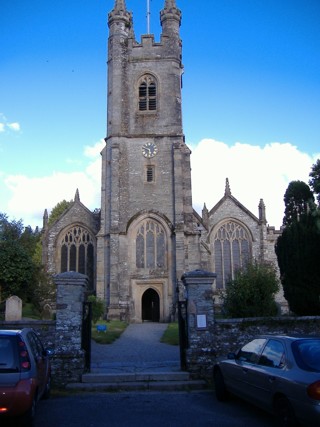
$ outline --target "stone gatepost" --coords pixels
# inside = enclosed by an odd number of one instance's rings
[[[186,352],[186,367],[193,377],[206,377],[211,376],[209,372],[212,367],[212,362],[214,354],[213,349],[214,313],[213,284],[217,274],[201,270],[196,270],[184,274],[181,278],[186,289],[187,309],[187,323],[188,345]]]
[[[72,382],[79,382],[85,369],[85,353],[82,349],[82,330],[83,304],[85,300],[88,283],[88,279],[85,275],[74,272],[64,272],[53,277],[57,288],[56,305],[56,324],[55,347],[55,356],[53,362],[53,367],[54,373],[52,378],[54,382],[60,385],[65,385]]]

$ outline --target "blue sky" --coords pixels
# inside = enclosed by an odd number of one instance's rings
[[[185,73],[183,79],[183,117],[186,141],[192,150],[193,198],[195,208],[199,211],[205,202],[209,210],[223,196],[225,180],[229,176],[232,194],[257,215],[259,199],[263,198],[267,207],[267,219],[271,225],[280,226],[283,214],[283,195],[289,182],[296,179],[307,181],[311,166],[320,155],[320,0],[176,0],[183,14],[181,32]],[[0,29],[1,50],[0,55],[0,211],[16,219],[22,218],[25,225],[42,225],[42,215],[45,208],[49,210],[62,199],[71,200],[78,186],[81,199],[91,210],[100,206],[100,152],[106,132],[106,81],[107,13],[114,7],[114,0],[1,0]],[[133,12],[136,39],[146,32],[146,0],[126,0],[127,8]],[[158,41],[160,32],[159,11],[163,8],[164,0],[151,0],[151,31]]]

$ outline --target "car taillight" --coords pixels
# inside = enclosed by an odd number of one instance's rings
[[[22,371],[27,371],[30,369],[31,363],[30,365],[30,360],[26,345],[21,339],[18,342],[19,353],[20,367]]]
[[[6,407],[0,407],[0,415],[2,413],[6,413],[8,410],[8,408]]]
[[[316,381],[315,383],[310,384],[307,388],[307,392],[309,397],[316,400],[320,400],[320,381]]]

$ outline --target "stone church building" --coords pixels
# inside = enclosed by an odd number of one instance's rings
[[[50,273],[76,271],[88,275],[92,292],[105,301],[108,318],[121,318],[132,322],[151,321],[169,321],[175,311],[178,282],[184,272],[202,268],[217,273],[215,292],[224,288],[236,269],[250,258],[275,261],[274,244],[280,232],[267,225],[265,206],[262,199],[257,202],[257,216],[251,212],[232,195],[228,179],[221,200],[209,210],[205,205],[201,216],[192,208],[190,150],[186,144],[182,126],[181,85],[183,71],[182,58],[182,45],[180,37],[181,12],[178,8],[175,0],[165,0],[160,15],[162,31],[159,43],[152,34],[142,35],[140,42],[135,39],[132,15],[126,8],[125,0],[115,0],[114,7],[108,16],[109,36],[108,43],[107,134],[102,152],[101,209],[92,212],[82,204],[77,190],[73,204],[52,224],[48,226],[48,215],[45,210],[43,233],[43,261]]]

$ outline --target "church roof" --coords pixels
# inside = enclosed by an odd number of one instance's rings
[[[213,215],[228,199],[230,200],[238,207],[255,221],[259,223],[259,218],[255,215],[248,209],[238,200],[233,196],[232,195],[228,177],[227,179],[226,177],[225,191],[224,195],[218,202],[209,212],[209,216]]]

